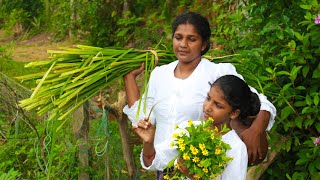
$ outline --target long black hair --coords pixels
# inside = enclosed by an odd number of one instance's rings
[[[210,41],[211,31],[209,23],[207,19],[201,15],[197,13],[193,12],[189,12],[178,15],[172,23],[172,36],[173,36],[177,28],[180,24],[188,24],[186,23],[192,24],[195,28],[197,32],[201,37],[204,43],[205,41],[207,44],[206,48],[202,51],[201,50],[201,55],[204,55],[210,48]]]
[[[245,126],[251,125],[253,119],[249,117],[255,116],[259,113],[261,104],[257,94],[252,92],[249,87],[243,80],[236,76],[232,75],[226,75],[219,78],[213,83],[211,84],[211,88],[214,87],[219,87],[222,91],[224,93],[224,97],[225,99],[232,108],[232,112],[238,109],[240,110],[239,119]]]

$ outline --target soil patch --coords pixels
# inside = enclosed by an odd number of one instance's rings
[[[0,45],[4,45],[13,46],[10,49],[12,55],[12,59],[16,61],[27,62],[35,61],[46,60],[48,59],[49,55],[46,50],[54,50],[59,48],[60,47],[68,47],[72,46],[72,43],[68,41],[58,42],[52,42],[48,33],[43,33],[30,38],[31,39],[21,40],[20,41],[21,37],[18,38],[5,32],[6,31],[0,31]]]

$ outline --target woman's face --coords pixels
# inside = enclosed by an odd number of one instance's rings
[[[174,52],[179,61],[183,63],[187,63],[191,62],[195,60],[200,60],[201,56],[201,52],[205,49],[206,45],[203,41],[201,37],[197,32],[195,27],[191,24],[187,23],[185,24],[181,24],[179,25],[174,33],[173,38],[173,46]]]
[[[218,86],[213,86],[208,93],[206,98],[203,104],[203,109],[204,119],[209,119],[207,118],[212,117],[214,121],[212,125],[218,125],[226,123],[232,118],[235,118],[233,111],[232,113],[232,108],[229,103],[225,100],[223,92]]]

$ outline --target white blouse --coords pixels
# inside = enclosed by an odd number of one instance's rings
[[[152,123],[156,124],[156,128],[154,144],[156,152],[156,155],[152,163],[149,167],[145,166],[141,157],[141,163],[142,167],[148,170],[158,170],[162,171],[172,158],[176,156],[176,152],[172,151],[170,147],[165,147],[164,142],[171,138],[175,125],[179,124],[184,121],[193,120],[193,121],[198,120],[203,116],[202,107],[205,99],[210,88],[209,82],[212,83],[221,76],[230,74],[235,75],[243,79],[241,75],[237,73],[235,67],[229,63],[221,63],[217,64],[203,58],[191,75],[186,79],[179,79],[174,76],[174,70],[179,61],[175,61],[169,64],[156,67],[151,74],[148,86],[148,92],[146,100],[146,113],[143,112],[143,103],[141,106],[139,116],[137,119],[136,117],[139,101],[136,101],[132,107],[125,106],[123,110],[134,126],[140,120],[148,116],[151,108],[155,105],[150,118]],[[276,109],[267,99],[264,95],[258,93],[261,104],[261,110],[265,110],[271,113],[268,128],[268,131],[272,127],[276,113]],[[257,92],[255,89],[251,88],[253,92]]]
[[[227,156],[233,158],[233,160],[228,163],[223,172],[217,179],[218,180],[245,180],[246,178],[248,159],[247,150],[246,146],[234,130],[232,130],[222,136],[222,141],[230,145],[231,149],[226,152]]]

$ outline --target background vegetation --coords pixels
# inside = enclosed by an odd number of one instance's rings
[[[58,0],[0,0],[0,28],[5,30],[7,34],[14,37],[13,42],[22,38],[26,39],[40,33],[49,33],[51,41],[58,41],[69,39],[73,42],[97,46],[111,46],[132,47],[145,49],[155,46],[162,38],[162,43],[171,49],[171,39],[170,24],[173,18],[182,12],[191,11],[199,12],[208,18],[212,27],[212,47],[208,54],[215,56],[239,54],[225,61],[232,62],[249,83],[269,98],[278,110],[276,121],[270,133],[270,143],[273,149],[281,153],[267,170],[261,179],[316,179],[320,177],[319,145],[314,141],[320,134],[319,96],[320,84],[320,24],[316,24],[315,19],[320,13],[320,4],[315,0],[284,0],[280,1],[262,0],[245,0],[241,1],[233,0],[185,0],[181,1],[161,0],[93,0],[66,1]],[[26,179],[45,178],[47,168],[42,166],[44,160],[37,156],[36,133],[27,123],[23,123],[17,128],[11,120],[10,116],[0,111],[0,129],[2,133],[0,148],[0,172],[1,176],[22,177]],[[75,179],[80,171],[77,167],[77,145],[69,126],[64,127],[57,136],[57,142],[50,152],[42,152],[53,157],[51,175],[60,179]],[[127,179],[124,162],[121,158],[118,130],[116,121],[111,121],[108,131],[112,131],[107,152],[115,165],[111,170],[113,178]],[[23,64],[14,62],[10,53],[12,45],[0,47],[0,70],[10,76],[17,76],[12,72],[30,73],[22,68]],[[99,157],[92,151],[89,172],[92,178],[102,177],[105,172],[104,164],[106,156]],[[50,124],[30,114],[30,121],[41,135],[50,135]],[[92,130],[90,143],[92,149],[102,134],[97,134],[100,121],[93,119],[91,125]],[[143,177],[144,172],[140,172],[136,178]],[[136,158],[140,150],[135,150]],[[5,105],[1,100],[0,106]],[[12,64],[16,71],[12,71]]]

